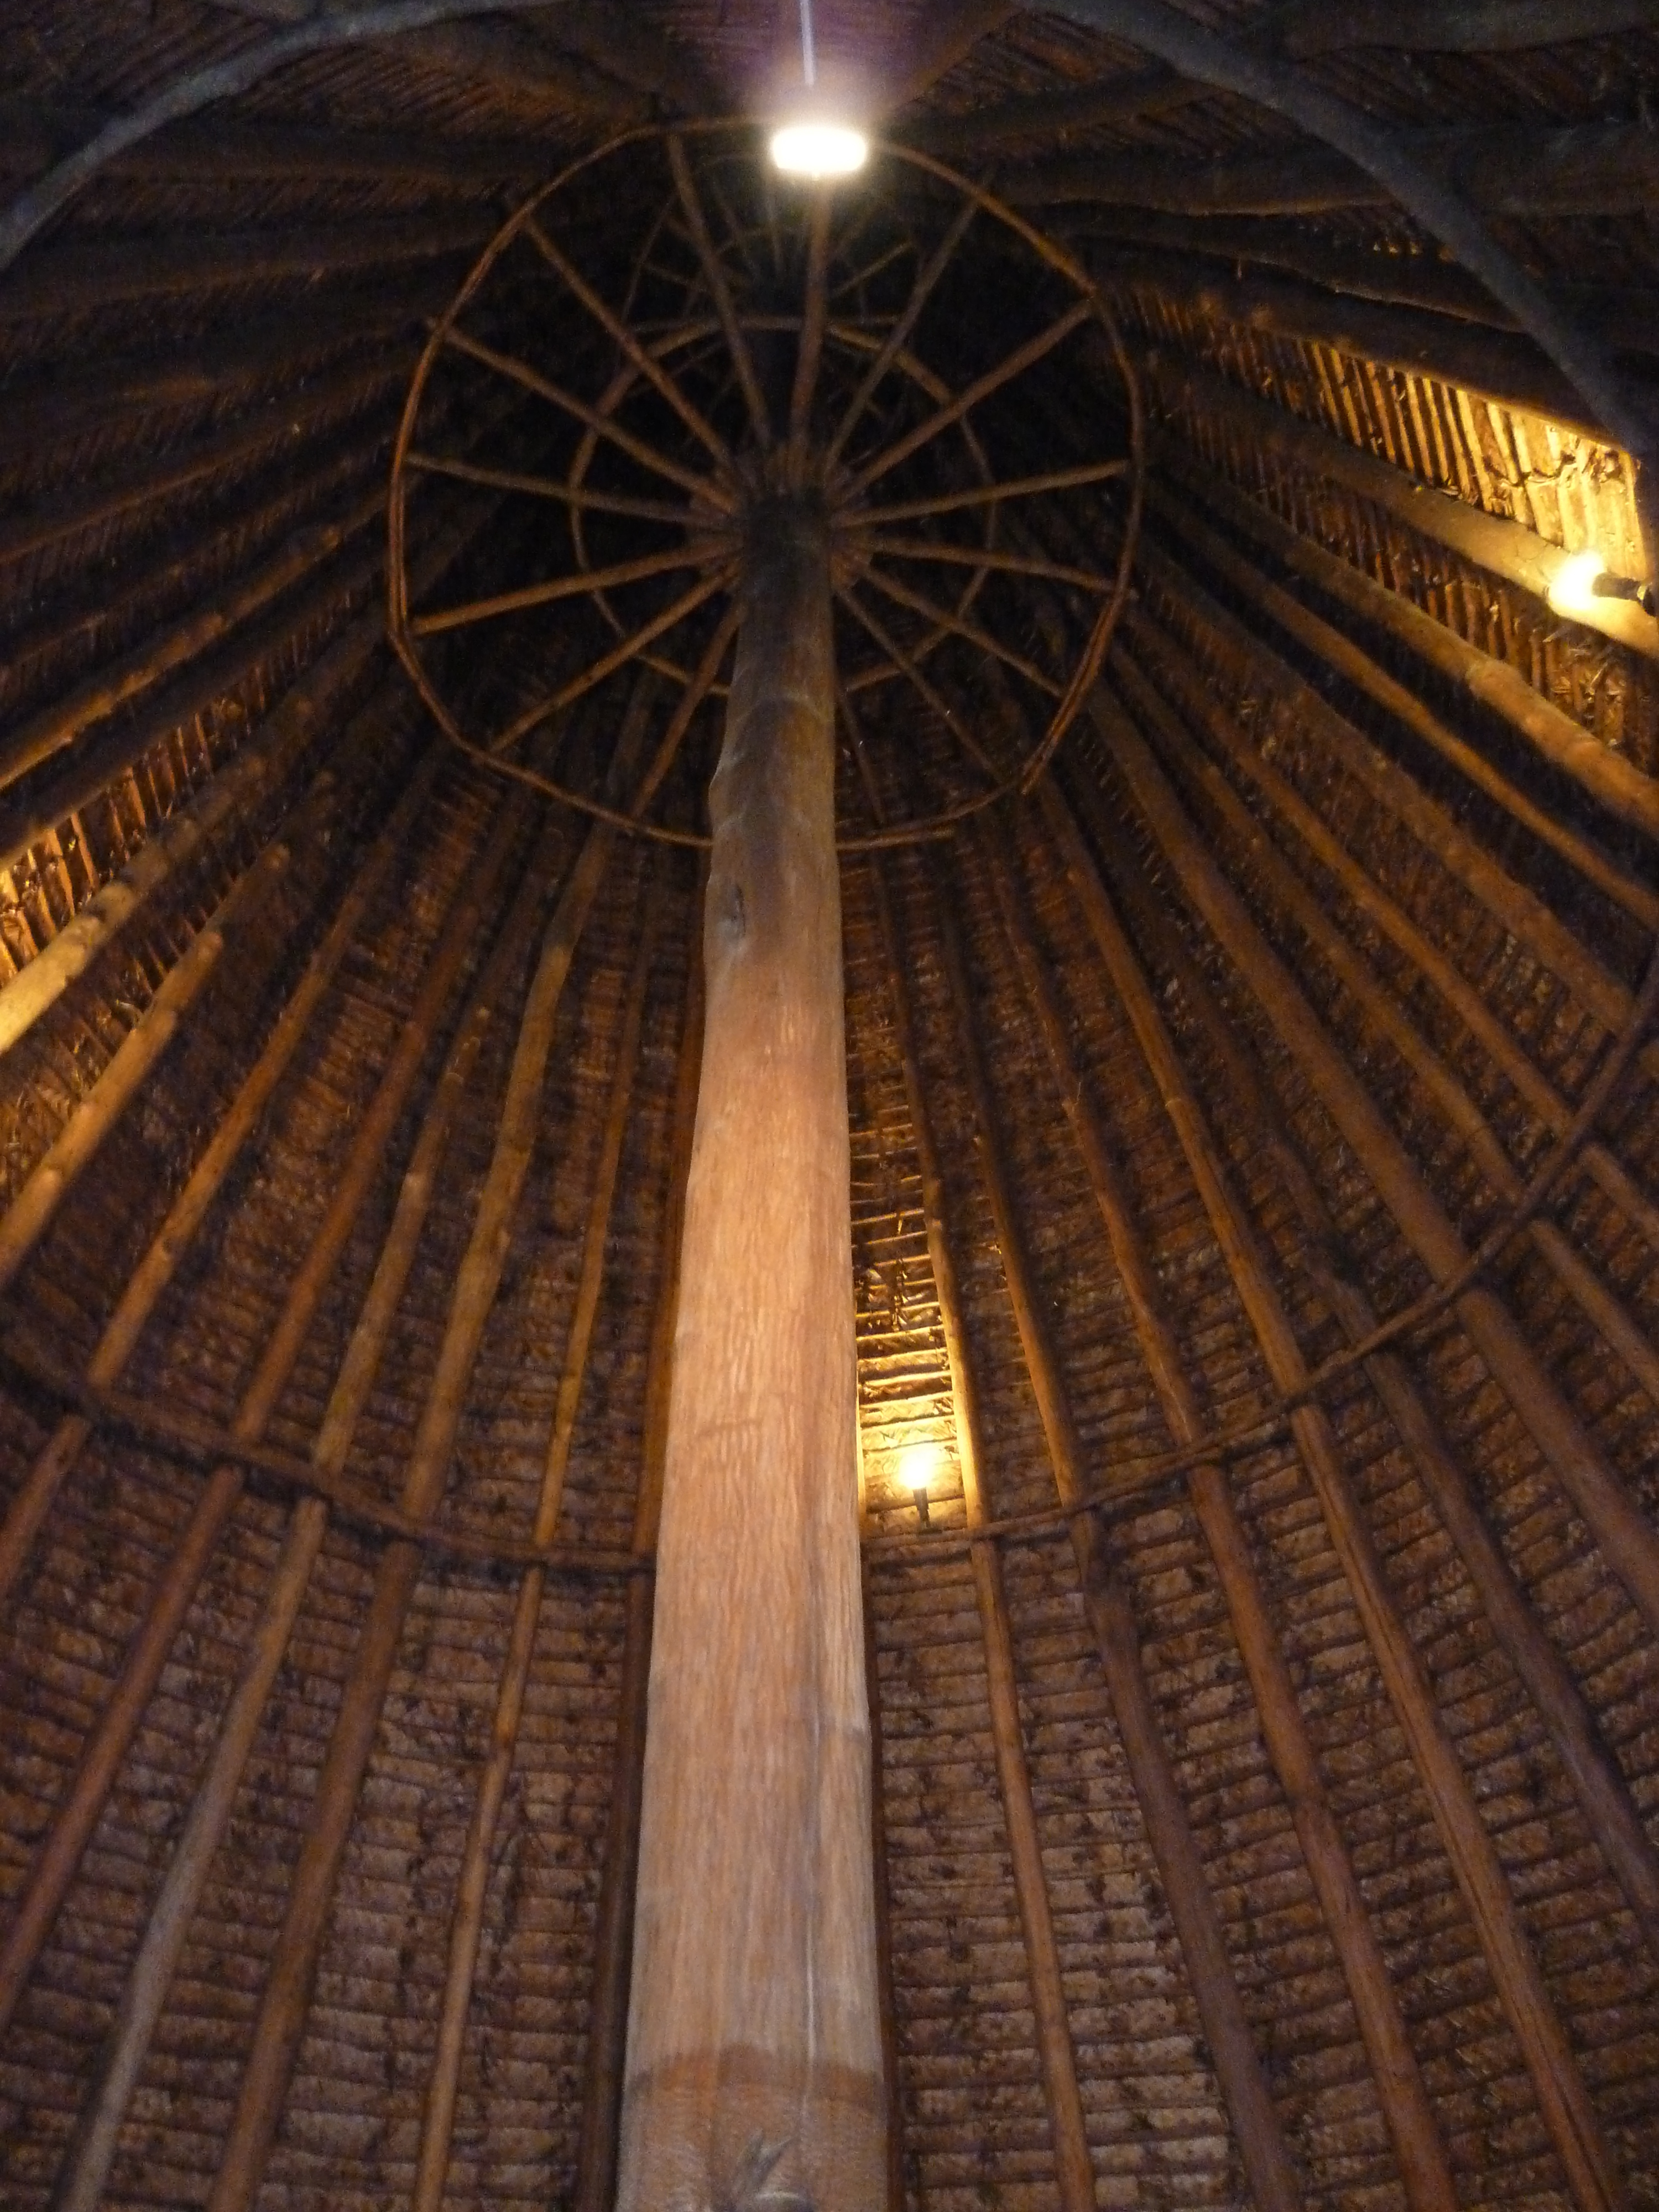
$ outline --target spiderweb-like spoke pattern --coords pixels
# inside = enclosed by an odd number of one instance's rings
[[[1010,210],[925,155],[889,147],[856,186],[804,190],[771,174],[747,125],[635,131],[574,165],[507,222],[434,330],[415,377],[395,455],[391,501],[392,640],[427,702],[453,741],[495,770],[598,817],[674,843],[706,843],[704,799],[738,624],[745,532],[758,507],[780,497],[821,501],[830,530],[842,746],[837,804],[841,842],[850,849],[945,834],[1042,772],[1100,667],[1127,586],[1140,513],[1141,437],[1138,393],[1114,328],[1083,270]],[[495,495],[498,517],[469,574],[450,581],[442,605],[410,605],[402,555],[410,508],[446,478]],[[1039,475],[1024,461],[1030,419],[1079,374],[1120,403],[1121,435],[1099,457]],[[659,678],[649,769],[629,799],[609,790],[607,738],[642,669]],[[1005,687],[1018,697],[1024,749],[1010,741]],[[620,283],[613,240],[631,228],[636,247]],[[495,426],[458,456],[456,424]],[[1097,568],[1085,549],[1114,548]]]

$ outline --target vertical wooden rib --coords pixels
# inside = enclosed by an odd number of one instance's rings
[[[1296,2207],[1301,2193],[1231,1969],[1218,1913],[1146,1679],[1139,1632],[1127,1589],[1112,1568],[1097,1517],[1074,1515],[1068,1524],[1085,1606],[1109,1686],[1137,1795],[1223,2094],[1258,2207]],[[1085,1454],[1030,1269],[1000,1146],[994,1101],[971,1016],[971,996],[957,932],[946,900],[934,896],[944,969],[955,1007],[957,1039],[976,1126],[976,1154],[996,1230],[1002,1267],[1062,1504],[1077,1505],[1085,1492]],[[1409,2057],[1401,2032],[1391,2056]],[[1443,2207],[1450,2201],[1449,2191],[1432,2200]]]
[[[1364,1365],[1468,1571],[1494,1632],[1549,1730],[1590,1827],[1659,1961],[1659,1856],[1648,1838],[1634,1801],[1569,1668],[1549,1639],[1488,1525],[1462,1468],[1399,1353],[1383,1351]],[[1127,840],[1096,823],[1109,875],[1140,942],[1177,981],[1184,1005],[1225,1073],[1228,1103],[1277,1170],[1310,1240],[1310,1270],[1351,1343],[1368,1338],[1379,1317],[1344,1261],[1339,1229],[1278,1111],[1255,1053],[1224,1015],[1201,970],[1141,872]]]
[[[1499,1863],[1452,1744],[1442,1724],[1421,1660],[1387,1587],[1379,1559],[1323,1409],[1304,1405],[1291,1417],[1296,1442],[1487,1961],[1496,1990],[1521,2046],[1542,2115],[1580,2212],[1613,2212],[1624,2203],[1622,2189],[1572,2053],[1528,1946]],[[1044,810],[1092,934],[1129,1016],[1176,1131],[1272,1378],[1279,1390],[1294,1393],[1306,1378],[1306,1366],[1249,1223],[1232,1198],[1220,1156],[1145,977],[1063,799],[1050,783],[1042,787]],[[1218,873],[1159,808],[1153,821],[1189,891],[1201,870]],[[1265,952],[1242,906],[1231,896],[1224,938],[1231,956],[1250,968]],[[1115,744],[1140,745],[1115,707],[1104,704]]]
[[[113,1389],[160,1298],[288,1068],[320,1000],[429,795],[442,755],[435,748],[417,769],[361,867],[329,928],[279,1015],[270,1036],[125,1286],[86,1368],[86,1381],[95,1391]],[[65,1416],[35,1460],[0,1525],[0,1604],[8,1598],[54,1498],[91,1433],[83,1416]]]
[[[597,1917],[595,1965],[580,2132],[574,2212],[611,2212],[615,2191],[624,2059],[654,1591],[653,1562],[659,1528],[678,1295],[685,1194],[695,1130],[703,1022],[703,981],[700,947],[694,943],[690,955],[674,1104],[660,1278],[647,1364],[643,1443],[631,1545],[635,1565],[628,1587],[623,1666],[601,1889]],[[696,911],[701,913],[707,872],[699,874]]]
[[[146,1929],[53,2193],[52,2212],[96,2212],[127,2108],[235,1799],[330,1521],[325,1501],[308,1498],[296,1504],[238,1684]],[[428,1207],[447,1141],[506,981],[516,970],[529,940],[546,876],[565,843],[562,825],[544,832],[491,949],[425,1111],[369,1288],[336,1378],[310,1457],[321,1474],[342,1473],[393,1322]]]
[[[1327,910],[1325,903],[1271,841],[1220,769],[1193,744],[1179,718],[1137,665],[1120,649],[1113,665],[1122,690],[1188,785],[1198,787],[1231,834],[1243,841],[1274,902],[1291,915],[1372,1024],[1385,1034],[1462,1141],[1494,1197],[1512,1205],[1524,1195],[1524,1178],[1465,1086]],[[1228,757],[1310,847],[1358,908],[1415,963],[1543,1125],[1559,1134],[1570,1126],[1572,1112],[1455,969],[1405,918],[1239,731],[1151,625],[1138,619],[1132,626],[1139,647],[1150,640],[1163,678]],[[1613,1291],[1599,1278],[1553,1219],[1533,1220],[1526,1235],[1547,1267],[1654,1402],[1659,1407],[1659,1352]],[[1580,1156],[1613,1200],[1652,1212],[1610,1154],[1591,1144]]]
[[[1195,1467],[1187,1478],[1194,1510],[1212,1554],[1273,1762],[1346,1984],[1409,2201],[1422,2211],[1455,2206],[1455,2197],[1446,2156],[1370,1918],[1330,1807],[1276,1630],[1223,1470],[1214,1464]],[[1109,1136],[1072,1052],[1065,1019],[1016,878],[1012,848],[1006,836],[981,839],[1004,927],[1103,1223],[1147,1370],[1175,1446],[1191,1446],[1202,1433],[1202,1419]],[[970,1042],[969,1066],[983,1127],[995,1110],[981,1057]]]
[[[895,1995],[890,1868],[884,1788],[884,1751],[878,1657],[871,1580],[866,1563],[862,1580],[866,1673],[872,1753],[872,1846],[875,1908],[875,1929],[883,2065],[887,2112],[885,2212],[903,2212],[905,2199],[904,2127],[899,2094],[899,2046]],[[866,1527],[862,1453],[860,1449],[860,1527]]]
[[[0,1950],[0,2027],[9,2021],[92,1832],[221,1533],[243,1489],[244,1470],[222,1463],[208,1478],[129,1651],[113,1695],[87,1747],[68,1796],[33,1865]],[[344,1168],[240,1401],[233,1427],[240,1442],[256,1442],[263,1436],[341,1253],[383,1163],[385,1147],[470,951],[478,914],[514,842],[514,818],[509,809],[502,812],[469,890],[453,908],[409,1018],[353,1140]]]
[[[974,1543],[970,1560],[984,1650],[994,1746],[1027,1962],[1041,2072],[1063,2212],[1093,2212],[1095,2182],[1018,1711],[1011,1627],[999,1553],[992,1541]],[[871,866],[871,885],[891,985],[895,1030],[921,1177],[924,1224],[950,1374],[956,1439],[968,1527],[976,1531],[988,1517],[980,1473],[982,1454],[976,1380],[969,1358],[954,1259],[945,1225],[943,1177],[927,1105],[905,963],[884,867],[878,860]]]
[[[1251,988],[1357,1155],[1404,1235],[1437,1280],[1454,1275],[1468,1257],[1464,1242],[1379,1109],[1203,847],[1138,730],[1097,691],[1094,710],[1114,755],[1199,912],[1246,975]],[[1659,1536],[1610,1468],[1498,1294],[1478,1281],[1456,1298],[1455,1313],[1490,1370],[1593,1533],[1606,1559],[1651,1627],[1659,1632]]]
[[[419,1544],[398,1538],[384,1550],[332,1734],[255,2027],[253,2043],[210,2204],[210,2212],[246,2212],[257,2191],[297,2056],[340,1865],[421,1562]],[[492,1158],[452,1296],[438,1358],[403,1485],[401,1506],[416,1520],[427,1521],[440,1504],[473,1364],[507,1253],[513,1217],[535,1144],[543,1084],[564,984],[614,841],[615,832],[602,823],[589,830],[564,885],[546,932],[524,1011]]]
[[[511,1775],[547,1573],[537,1564],[523,1575],[499,1682],[489,1752],[480,1772],[459,1871],[434,2061],[426,2098],[412,2202],[414,2212],[438,2212],[444,2194],[465,2040],[498,1821]],[[532,1532],[532,1541],[546,1547],[555,1537],[602,1283],[607,1237],[637,1065],[655,931],[653,915],[647,913],[635,957],[584,1236],[580,1272]]]

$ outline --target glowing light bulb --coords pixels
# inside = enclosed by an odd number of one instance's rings
[[[940,1447],[934,1443],[919,1443],[905,1447],[899,1455],[897,1472],[899,1483],[916,1495],[924,1494],[944,1458]]]
[[[1547,588],[1548,602],[1556,611],[1583,619],[1595,619],[1596,601],[1622,601],[1632,603],[1650,617],[1659,611],[1659,595],[1653,583],[1630,579],[1606,569],[1601,554],[1591,548],[1565,560]]]
[[[1589,611],[1598,593],[1595,587],[1604,571],[1604,561],[1599,552],[1591,548],[1573,556],[1565,562],[1550,581],[1547,594],[1549,604],[1558,612],[1571,616],[1581,616]]]
[[[770,141],[770,155],[775,167],[783,173],[819,181],[851,175],[862,168],[869,153],[868,141],[863,133],[849,125],[828,119],[811,118],[786,123],[775,131]]]

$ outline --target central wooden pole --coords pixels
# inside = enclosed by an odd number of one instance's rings
[[[787,2195],[823,2212],[873,2212],[884,2193],[884,2106],[872,1857],[871,1776],[859,1557],[849,1162],[838,866],[835,843],[831,609],[825,525],[806,499],[765,502],[750,525],[738,647],[721,757],[710,792],[714,846],[704,921],[707,1024],[687,1194],[658,1562],[618,2199],[622,2212],[729,2212]]]

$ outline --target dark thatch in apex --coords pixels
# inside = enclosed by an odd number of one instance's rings
[[[973,422],[872,489],[841,554],[842,904],[867,1616],[894,2211],[1659,2212],[1659,9],[1650,0],[816,1],[822,81],[882,133],[857,230],[830,240],[825,388],[848,395],[900,323],[963,175],[1056,248],[1046,262],[981,201],[871,404],[869,436],[898,443],[980,378]],[[759,404],[789,412],[798,337],[779,301],[814,245],[725,118],[771,118],[800,71],[796,9],[767,1],[10,0],[0,42],[0,2204],[8,2212],[488,2212],[612,2204],[658,1492],[700,1032],[701,861],[730,629],[670,570],[653,470],[605,427],[643,374],[556,265],[565,257],[734,447],[754,409],[673,164],[689,160],[753,343]],[[568,164],[633,131],[505,250],[462,321],[441,321],[501,227]],[[958,565],[901,570],[866,509],[926,504]],[[1092,633],[1106,655],[1044,775],[1022,776]],[[698,426],[651,385],[638,435],[690,477]],[[612,824],[679,700],[642,836]],[[727,521],[700,507],[696,573],[729,581]],[[445,737],[387,637],[398,632],[474,752]],[[1066,479],[1038,498],[936,508],[1023,474]],[[558,596],[573,557],[619,578],[606,599]],[[881,844],[882,827],[955,813],[945,836]],[[992,392],[996,362],[1029,342],[1031,381]],[[529,1150],[501,1170],[524,1095]]]

